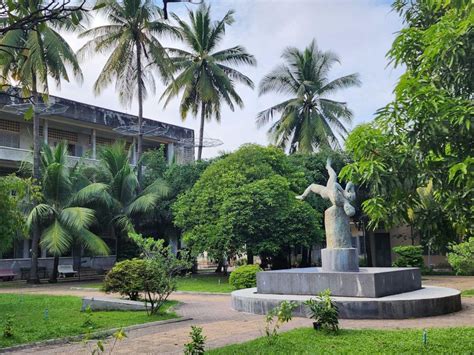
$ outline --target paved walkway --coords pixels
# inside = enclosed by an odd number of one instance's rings
[[[247,341],[257,337],[263,335],[264,320],[262,316],[241,313],[234,311],[230,308],[230,296],[222,295],[173,294],[172,299],[183,302],[177,312],[184,317],[193,317],[192,321],[169,324],[130,331],[127,339],[119,343],[113,353],[128,354],[132,353],[141,354],[161,354],[180,353],[187,340],[191,325],[201,325],[209,347],[217,347],[229,344]],[[401,320],[341,320],[341,327],[346,328],[419,328],[461,326],[474,326],[474,298],[464,298],[463,303],[463,310],[455,314],[425,318]],[[25,288],[17,290],[11,290],[0,289],[0,292],[14,292],[52,294],[64,294],[82,296],[90,296],[102,294],[98,291],[72,290],[67,286]],[[42,347],[25,350],[21,353],[52,354],[85,354],[90,353],[85,344],[77,343],[58,346]],[[424,279],[424,284],[457,288],[462,290],[474,288],[474,277],[429,277]],[[303,326],[311,326],[311,319],[295,318],[290,323],[285,325],[281,330],[286,330]]]

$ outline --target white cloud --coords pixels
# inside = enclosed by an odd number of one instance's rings
[[[262,76],[279,63],[282,50],[288,46],[305,47],[314,37],[322,50],[331,50],[338,54],[342,63],[334,67],[331,75],[335,77],[358,72],[363,83],[361,87],[339,92],[334,98],[346,102],[354,112],[354,124],[371,120],[375,111],[387,103],[392,97],[392,90],[401,71],[387,67],[386,53],[390,47],[396,33],[402,26],[401,21],[395,13],[391,12],[390,4],[384,1],[358,0],[211,0],[214,18],[219,18],[229,9],[236,9],[236,23],[228,29],[222,47],[227,47],[240,44],[246,47],[248,51],[256,56],[259,65],[255,68],[242,67],[241,70],[252,78],[257,85]],[[247,142],[268,143],[265,129],[256,129],[255,118],[257,112],[281,100],[283,96],[273,95],[258,96],[257,92],[244,87],[238,87],[246,108],[233,112],[224,108],[221,125],[214,122],[206,123],[205,136],[222,139],[225,145],[219,147],[206,149],[204,153],[205,157],[215,156],[220,150],[230,151]],[[135,105],[128,109],[120,106],[113,85],[96,98],[91,89],[105,61],[105,56],[97,56],[83,63],[84,81],[82,87],[75,83],[63,83],[60,91],[52,89],[53,94],[92,104],[135,114],[137,110]],[[178,100],[174,100],[164,111],[157,97],[151,97],[145,102],[144,111],[146,117],[170,123],[181,125],[198,130],[198,121],[190,117],[183,123],[179,117],[178,108]],[[169,7],[181,16],[185,16],[185,6],[181,4],[173,4]],[[74,49],[79,48],[83,41],[79,41],[74,35],[66,35]],[[158,98],[163,88],[159,85],[157,93]],[[95,19],[94,24],[101,23],[103,19]]]

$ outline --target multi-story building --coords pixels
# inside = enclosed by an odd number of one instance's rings
[[[53,146],[59,141],[67,141],[71,161],[76,161],[82,158],[86,163],[97,163],[97,152],[100,145],[111,144],[119,139],[128,142],[127,146],[135,146],[135,139],[132,133],[137,121],[136,116],[57,97],[49,97],[49,108],[41,118],[40,134],[45,143]],[[22,114],[24,107],[14,99],[7,95],[0,93],[0,175],[16,171],[22,161],[31,160],[32,155],[31,151],[33,146],[32,123],[25,120]],[[144,150],[156,148],[163,144],[169,161],[174,160],[178,163],[186,163],[194,160],[194,145],[182,142],[191,142],[195,139],[193,130],[145,118],[144,125],[146,127],[143,145]]]
[[[44,142],[52,146],[61,141],[67,141],[71,164],[81,159],[87,164],[97,164],[100,146],[111,144],[119,139],[127,142],[127,146],[132,148],[132,164],[136,163],[136,139],[133,133],[137,126],[137,117],[132,115],[86,104],[62,98],[49,96],[48,104],[41,116],[40,136]],[[32,161],[33,133],[33,122],[24,120],[25,105],[15,98],[0,92],[0,175],[5,175],[17,171],[22,161]],[[143,150],[159,148],[162,144],[169,162],[173,161],[177,163],[186,163],[194,160],[194,130],[149,119],[144,119],[144,128]],[[0,256],[0,269],[12,268],[20,275],[19,269],[29,267],[30,259],[30,239],[20,239],[15,244],[13,249],[8,253]],[[84,258],[83,265],[99,268],[106,268],[115,262],[115,256],[103,257]],[[51,260],[43,249],[40,264],[50,269]],[[70,258],[62,258],[61,263],[70,263]]]

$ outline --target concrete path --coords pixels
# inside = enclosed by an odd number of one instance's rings
[[[122,354],[160,354],[181,353],[185,343],[189,341],[188,335],[191,325],[201,325],[207,338],[207,345],[212,348],[234,343],[247,341],[263,335],[264,323],[263,316],[239,313],[230,309],[230,296],[224,295],[209,295],[173,294],[172,299],[183,302],[177,312],[184,317],[193,317],[192,321],[156,326],[128,332],[128,338],[117,345],[113,353]],[[341,327],[346,328],[418,328],[464,326],[474,326],[474,298],[464,298],[463,303],[463,310],[454,314],[425,318],[402,320],[341,320]],[[41,347],[25,350],[21,353],[52,354],[90,354],[86,344],[68,344],[60,346]],[[474,277],[424,277],[424,284],[464,289],[474,288]],[[16,292],[46,294],[64,294],[82,296],[100,295],[100,291],[72,290],[68,287],[60,286],[49,288],[42,287],[26,288],[19,290],[9,290],[9,292]],[[302,318],[296,318],[286,325],[281,330],[287,330],[298,327],[311,326],[311,320]],[[8,290],[0,289],[2,293]]]

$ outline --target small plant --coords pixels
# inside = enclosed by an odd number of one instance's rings
[[[462,243],[450,245],[450,251],[447,255],[448,261],[451,266],[457,275],[474,275],[474,237],[470,237],[468,241]]]
[[[186,355],[200,355],[205,353],[205,346],[206,336],[202,336],[202,327],[196,326],[191,326],[191,333],[190,331],[191,342],[185,344],[184,353]]]
[[[282,301],[280,305],[274,308],[266,315],[265,322],[265,332],[266,338],[269,344],[273,344],[278,334],[278,330],[282,324],[289,322],[292,318],[292,314],[294,310],[298,305],[292,301]]]
[[[392,248],[393,252],[397,255],[397,259],[391,264],[395,267],[416,267],[423,268],[424,264],[422,253],[422,246],[417,246],[410,245],[406,246],[399,246]]]
[[[12,338],[14,335],[13,320],[13,316],[9,314],[7,314],[5,318],[5,320],[3,332],[3,337],[6,338]]]
[[[85,310],[85,319],[82,325],[82,327],[90,329],[94,329],[96,325],[95,324],[93,321],[93,313],[91,308],[89,304]]]
[[[338,324],[338,318],[339,314],[338,307],[330,297],[331,293],[329,289],[321,292],[316,299],[311,299],[303,303],[309,308],[310,313],[310,317],[316,321],[313,324],[315,329],[323,329],[335,332],[338,332],[339,329]]]
[[[88,341],[92,338],[92,334],[89,328],[89,331],[83,341],[87,343],[86,344],[91,355],[102,354],[106,352],[106,349],[103,341],[101,340],[97,340],[97,341],[92,348],[89,346]],[[112,354],[115,348],[118,341],[121,341],[127,337],[126,333],[122,327],[112,334],[113,341],[112,346],[109,351],[108,354]]]
[[[229,284],[236,289],[240,289],[247,288],[256,287],[256,274],[262,270],[259,265],[251,264],[253,265],[247,265],[241,266],[235,269],[230,275],[229,280]]]

